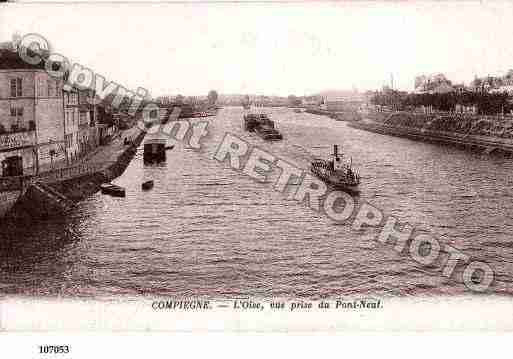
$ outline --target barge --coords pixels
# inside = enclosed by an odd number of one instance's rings
[[[249,132],[253,132],[265,140],[282,140],[283,136],[275,127],[274,121],[270,120],[270,118],[265,114],[248,114],[244,116],[244,129]]]
[[[144,145],[143,160],[145,164],[157,163],[166,162],[166,156],[167,140],[159,138],[152,138],[145,141]]]

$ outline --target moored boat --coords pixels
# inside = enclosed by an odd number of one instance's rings
[[[142,189],[145,190],[149,190],[153,188],[154,186],[154,181],[152,180],[151,180],[144,182],[142,185]]]
[[[103,194],[105,194],[116,197],[124,197],[126,196],[126,192],[124,188],[111,183],[105,183],[100,186],[101,192]]]
[[[165,139],[159,138],[148,139],[144,144],[144,148],[143,159],[145,163],[158,163],[166,161],[166,146],[167,144]]]
[[[344,160],[343,155],[338,153],[338,146],[334,144],[334,152],[331,160],[315,159],[311,162],[311,172],[325,182],[333,186],[348,192],[357,193],[359,192],[360,176],[358,172],[353,169],[352,164],[352,160],[348,163]]]

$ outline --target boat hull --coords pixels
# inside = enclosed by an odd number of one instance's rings
[[[256,133],[258,136],[267,141],[282,140],[283,138],[282,134],[275,128],[274,122],[269,119],[266,114],[249,114],[244,116],[244,129],[247,131]]]
[[[144,149],[143,158],[144,163],[158,163],[166,161],[166,141],[162,139],[151,139],[146,141],[144,145]]]
[[[267,141],[278,141],[283,139],[283,136],[279,133],[274,133],[268,134],[270,133],[265,133],[257,132],[257,135],[263,139]]]
[[[146,190],[151,190],[154,186],[154,182],[152,181],[147,181],[142,184],[142,189],[148,191]]]
[[[348,193],[356,194],[360,193],[360,189],[358,184],[349,183],[342,181],[334,179],[332,176],[326,175],[317,171],[315,171],[312,167],[311,171],[315,176],[331,186]]]
[[[101,194],[109,195],[115,197],[126,197],[126,193],[125,189],[116,185],[108,184],[104,184],[100,186],[101,190]]]

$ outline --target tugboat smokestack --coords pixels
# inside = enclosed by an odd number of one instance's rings
[[[334,156],[337,157],[338,157],[338,145],[336,144],[334,144]]]

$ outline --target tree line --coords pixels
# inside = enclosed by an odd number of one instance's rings
[[[513,109],[512,99],[506,92],[498,93],[467,91],[463,91],[444,93],[437,93],[431,94],[427,93],[419,94],[409,94],[397,91],[389,91],[385,92],[376,92],[371,98],[371,104],[390,107],[396,110],[409,110],[422,106],[431,107],[436,110],[443,111],[454,111],[457,105],[466,106],[476,106],[478,114],[488,115],[492,115],[500,113],[510,113]]]

